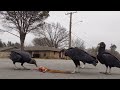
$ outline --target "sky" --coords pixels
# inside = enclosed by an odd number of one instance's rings
[[[111,44],[115,44],[117,47],[117,51],[119,51],[120,52],[120,19],[120,11],[77,11],[77,13],[74,13],[72,17],[72,38],[77,38],[82,39],[85,43],[86,48],[96,47],[98,44],[98,43],[102,41],[105,42],[107,47],[105,48],[109,49],[111,45]],[[69,31],[69,15],[66,15],[66,13],[73,12],[75,11],[50,11],[50,15],[45,21],[49,23],[59,23]],[[19,42],[19,38],[8,33],[3,33],[1,34],[0,35],[0,39],[5,42],[10,41],[15,42]],[[33,38],[35,37],[34,35],[29,33],[30,34],[27,34],[25,41],[25,45],[33,45],[32,42]]]

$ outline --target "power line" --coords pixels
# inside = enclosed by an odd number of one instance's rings
[[[21,38],[19,36],[8,31],[0,29],[0,31],[9,33],[19,38]]]
[[[77,35],[75,33],[71,32],[71,34],[72,34],[78,38],[78,39],[83,41],[88,44],[88,43]],[[92,44],[89,43],[89,45],[93,46],[92,45]],[[68,32],[70,31],[65,30]]]

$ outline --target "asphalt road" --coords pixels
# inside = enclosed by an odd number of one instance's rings
[[[99,73],[100,72],[106,71],[105,70],[105,66],[100,64],[99,62],[95,68],[93,65],[87,64],[86,65],[84,69],[81,69],[79,73],[71,74],[55,73],[47,73],[49,72],[43,73],[36,70],[32,70],[34,69],[37,68],[33,65],[32,65],[25,63],[24,66],[31,69],[31,70],[14,70],[14,66],[11,60],[9,59],[0,59],[0,79],[120,79],[120,69],[118,68],[112,68],[112,73],[111,75],[107,75]],[[75,67],[72,60],[54,60],[50,59],[48,60],[40,59],[36,59],[36,60],[38,64],[38,66],[44,66],[48,68],[58,70],[73,71],[74,67]],[[22,68],[20,65],[20,63],[16,63],[16,65],[17,67]]]

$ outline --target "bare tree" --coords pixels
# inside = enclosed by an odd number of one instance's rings
[[[3,47],[3,43],[0,38],[0,47]]]
[[[13,46],[15,46],[13,45],[15,44],[10,41],[8,41],[7,44],[8,47]]]
[[[6,47],[7,46],[5,42],[3,42],[0,38],[0,47]]]
[[[117,46],[115,44],[111,44],[110,48],[112,53],[113,52],[116,50]]]
[[[68,34],[67,30],[58,23],[57,24],[53,23],[49,24],[47,23],[45,24],[44,24],[42,28],[39,30],[37,31],[39,32],[34,32],[34,34],[38,36],[40,38],[46,38],[43,40],[47,40],[47,42],[45,41],[47,45],[52,47],[59,48],[66,47],[67,44],[64,43],[68,42],[69,39],[67,38],[69,37]]]
[[[43,25],[43,21],[49,16],[49,11],[2,11],[1,13],[4,23],[6,26],[7,27],[10,29],[8,30],[13,29],[11,30],[16,30],[19,34],[21,46],[21,50],[24,50],[24,43],[26,35],[33,30],[35,30],[39,28],[39,27]]]
[[[12,46],[19,48],[20,48],[20,43],[16,42],[12,44],[14,45]]]
[[[91,55],[95,56],[96,58],[97,55],[98,47],[91,47],[93,48],[89,48],[85,50]]]
[[[116,51],[117,47],[115,44],[111,44],[110,48],[111,49],[107,51],[109,52],[118,58],[120,58],[120,55],[118,51]]]
[[[85,50],[85,44],[83,40],[81,39],[72,39],[72,47],[77,47],[83,50]]]
[[[34,45],[45,46],[52,47],[52,44],[50,40],[46,38],[35,38],[34,37],[33,42]]]

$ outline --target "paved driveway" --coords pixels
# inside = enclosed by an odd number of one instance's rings
[[[45,73],[39,72],[35,70],[14,70],[14,66],[11,60],[9,59],[0,59],[0,79],[120,79],[120,69],[118,68],[112,68],[112,75],[105,75],[98,72],[105,71],[105,66],[100,64],[100,62],[95,68],[93,65],[87,64],[86,65],[84,69],[83,70],[82,68],[80,73],[70,74],[54,73]],[[44,66],[50,68],[50,69],[63,70],[73,71],[74,67],[75,67],[72,61],[73,60],[54,60],[50,59],[48,60],[40,59],[36,59],[36,60],[38,64],[38,66]],[[24,66],[28,67],[26,68],[30,68],[32,69],[37,68],[33,65],[32,65],[25,63]],[[20,63],[16,63],[17,67],[23,68],[20,65]]]

